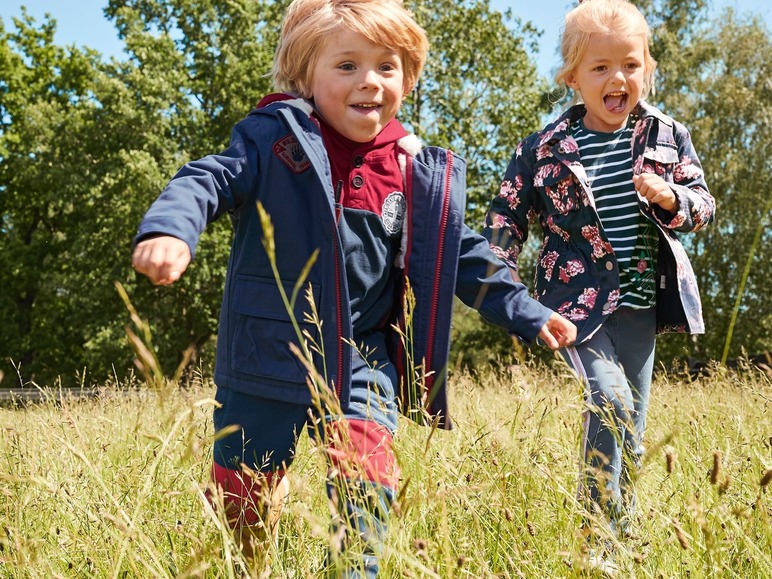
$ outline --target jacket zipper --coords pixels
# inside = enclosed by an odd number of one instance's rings
[[[339,233],[337,227],[340,217],[341,211],[339,205],[343,181],[338,181],[334,193],[334,202],[335,222],[333,226],[334,255],[335,261],[336,314],[337,320],[337,381],[335,385],[336,396],[340,401],[342,392],[343,370],[343,352],[344,352],[342,336],[343,331],[342,322],[342,292],[340,280],[340,263],[341,257],[339,249]]]
[[[342,209],[338,206],[340,205],[343,182],[342,180],[339,180],[336,185],[334,193],[334,203],[335,219],[337,224],[340,219],[341,211]]]
[[[399,297],[400,301],[398,306],[400,310],[396,317],[397,325],[406,331],[407,313],[401,306],[405,303],[407,293],[406,282],[410,275],[410,259],[412,243],[412,223],[411,218],[413,209],[412,202],[412,157],[405,165],[403,180],[403,185],[406,197],[407,208],[406,213],[407,218],[403,226],[407,228],[407,241],[405,245],[404,266],[402,287]],[[411,356],[414,345],[408,345],[404,339],[397,340],[395,362],[398,376],[403,377],[400,381],[401,385],[400,398],[406,409],[411,396],[402,389],[411,389],[415,376],[408,374],[407,358],[409,346]]]
[[[334,244],[335,296],[337,312],[336,311],[337,333],[337,370],[335,388],[336,397],[340,400],[342,391],[344,360],[343,331],[342,300],[342,292],[340,280],[341,266],[340,268],[341,257],[339,249],[339,238],[337,226],[340,215],[340,210],[338,206],[343,185],[343,181],[339,181],[334,192],[334,204],[333,208],[335,220],[333,227],[332,237]],[[279,111],[287,120],[290,126],[292,132],[301,143],[301,147],[305,150],[306,147],[302,144],[304,140],[299,139],[303,129],[297,130],[294,128],[296,124],[294,119],[291,114],[285,111]]]
[[[340,255],[337,242],[337,230],[334,239],[336,243],[335,248],[335,274],[337,321],[338,332],[337,341],[337,367],[337,382],[335,386],[336,397],[340,400],[342,391],[343,369],[343,352],[342,327],[342,303],[340,277]]]
[[[447,151],[448,159],[445,176],[444,187],[442,194],[442,200],[443,204],[441,218],[439,226],[439,235],[436,266],[434,276],[434,282],[432,291],[430,317],[428,329],[428,340],[424,365],[425,371],[432,367],[433,351],[436,332],[436,317],[438,305],[441,268],[443,261],[444,246],[450,206],[449,200],[453,165],[453,152]],[[431,393],[434,384],[435,374],[431,372],[427,377],[427,396]]]

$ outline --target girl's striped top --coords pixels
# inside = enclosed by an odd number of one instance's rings
[[[587,129],[581,119],[572,125],[572,133],[578,144],[582,163],[588,176],[595,200],[596,208],[602,225],[614,250],[619,265],[620,277],[620,305],[638,309],[654,306],[656,298],[655,271],[658,239],[656,229],[639,210],[638,199],[632,180],[632,153],[633,117],[626,126],[611,133],[594,132]]]

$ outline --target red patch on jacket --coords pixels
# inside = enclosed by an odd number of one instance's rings
[[[293,172],[298,174],[303,172],[311,167],[311,163],[300,146],[296,138],[292,135],[288,135],[278,141],[273,146],[273,150],[276,156]]]

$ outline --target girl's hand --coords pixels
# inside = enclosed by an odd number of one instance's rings
[[[657,175],[649,173],[644,173],[633,176],[633,183],[638,193],[650,202],[658,205],[663,209],[670,212],[675,213],[678,204],[675,194],[667,182]]]
[[[154,285],[168,285],[176,281],[186,269],[191,260],[191,254],[187,243],[175,237],[162,235],[144,240],[137,244],[132,255],[132,266],[137,272],[146,275]]]
[[[575,342],[577,334],[577,328],[572,322],[553,312],[546,323],[542,327],[538,335],[545,343],[549,347],[554,350],[563,347],[571,345]]]

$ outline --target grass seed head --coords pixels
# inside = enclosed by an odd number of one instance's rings
[[[727,474],[723,479],[720,485],[719,486],[719,494],[724,495],[722,494],[726,493],[730,485],[731,481],[731,475]]]
[[[772,483],[772,468],[767,468],[769,469],[766,469],[760,481],[760,487],[763,489],[768,486],[771,481]]]
[[[686,534],[680,525],[679,521],[675,518],[672,518],[671,521],[678,541],[680,545],[683,550],[688,550],[689,546],[688,538]]]
[[[716,450],[713,454],[713,466],[711,470],[710,476],[710,480],[711,484],[715,486],[718,482],[720,474],[721,466],[721,460],[722,456],[720,451]]]
[[[416,554],[420,557],[425,559],[427,557],[428,541],[424,539],[419,538],[414,540],[413,545],[414,550]]]
[[[675,452],[670,448],[666,450],[666,470],[668,474],[673,474],[675,469],[676,459]]]

